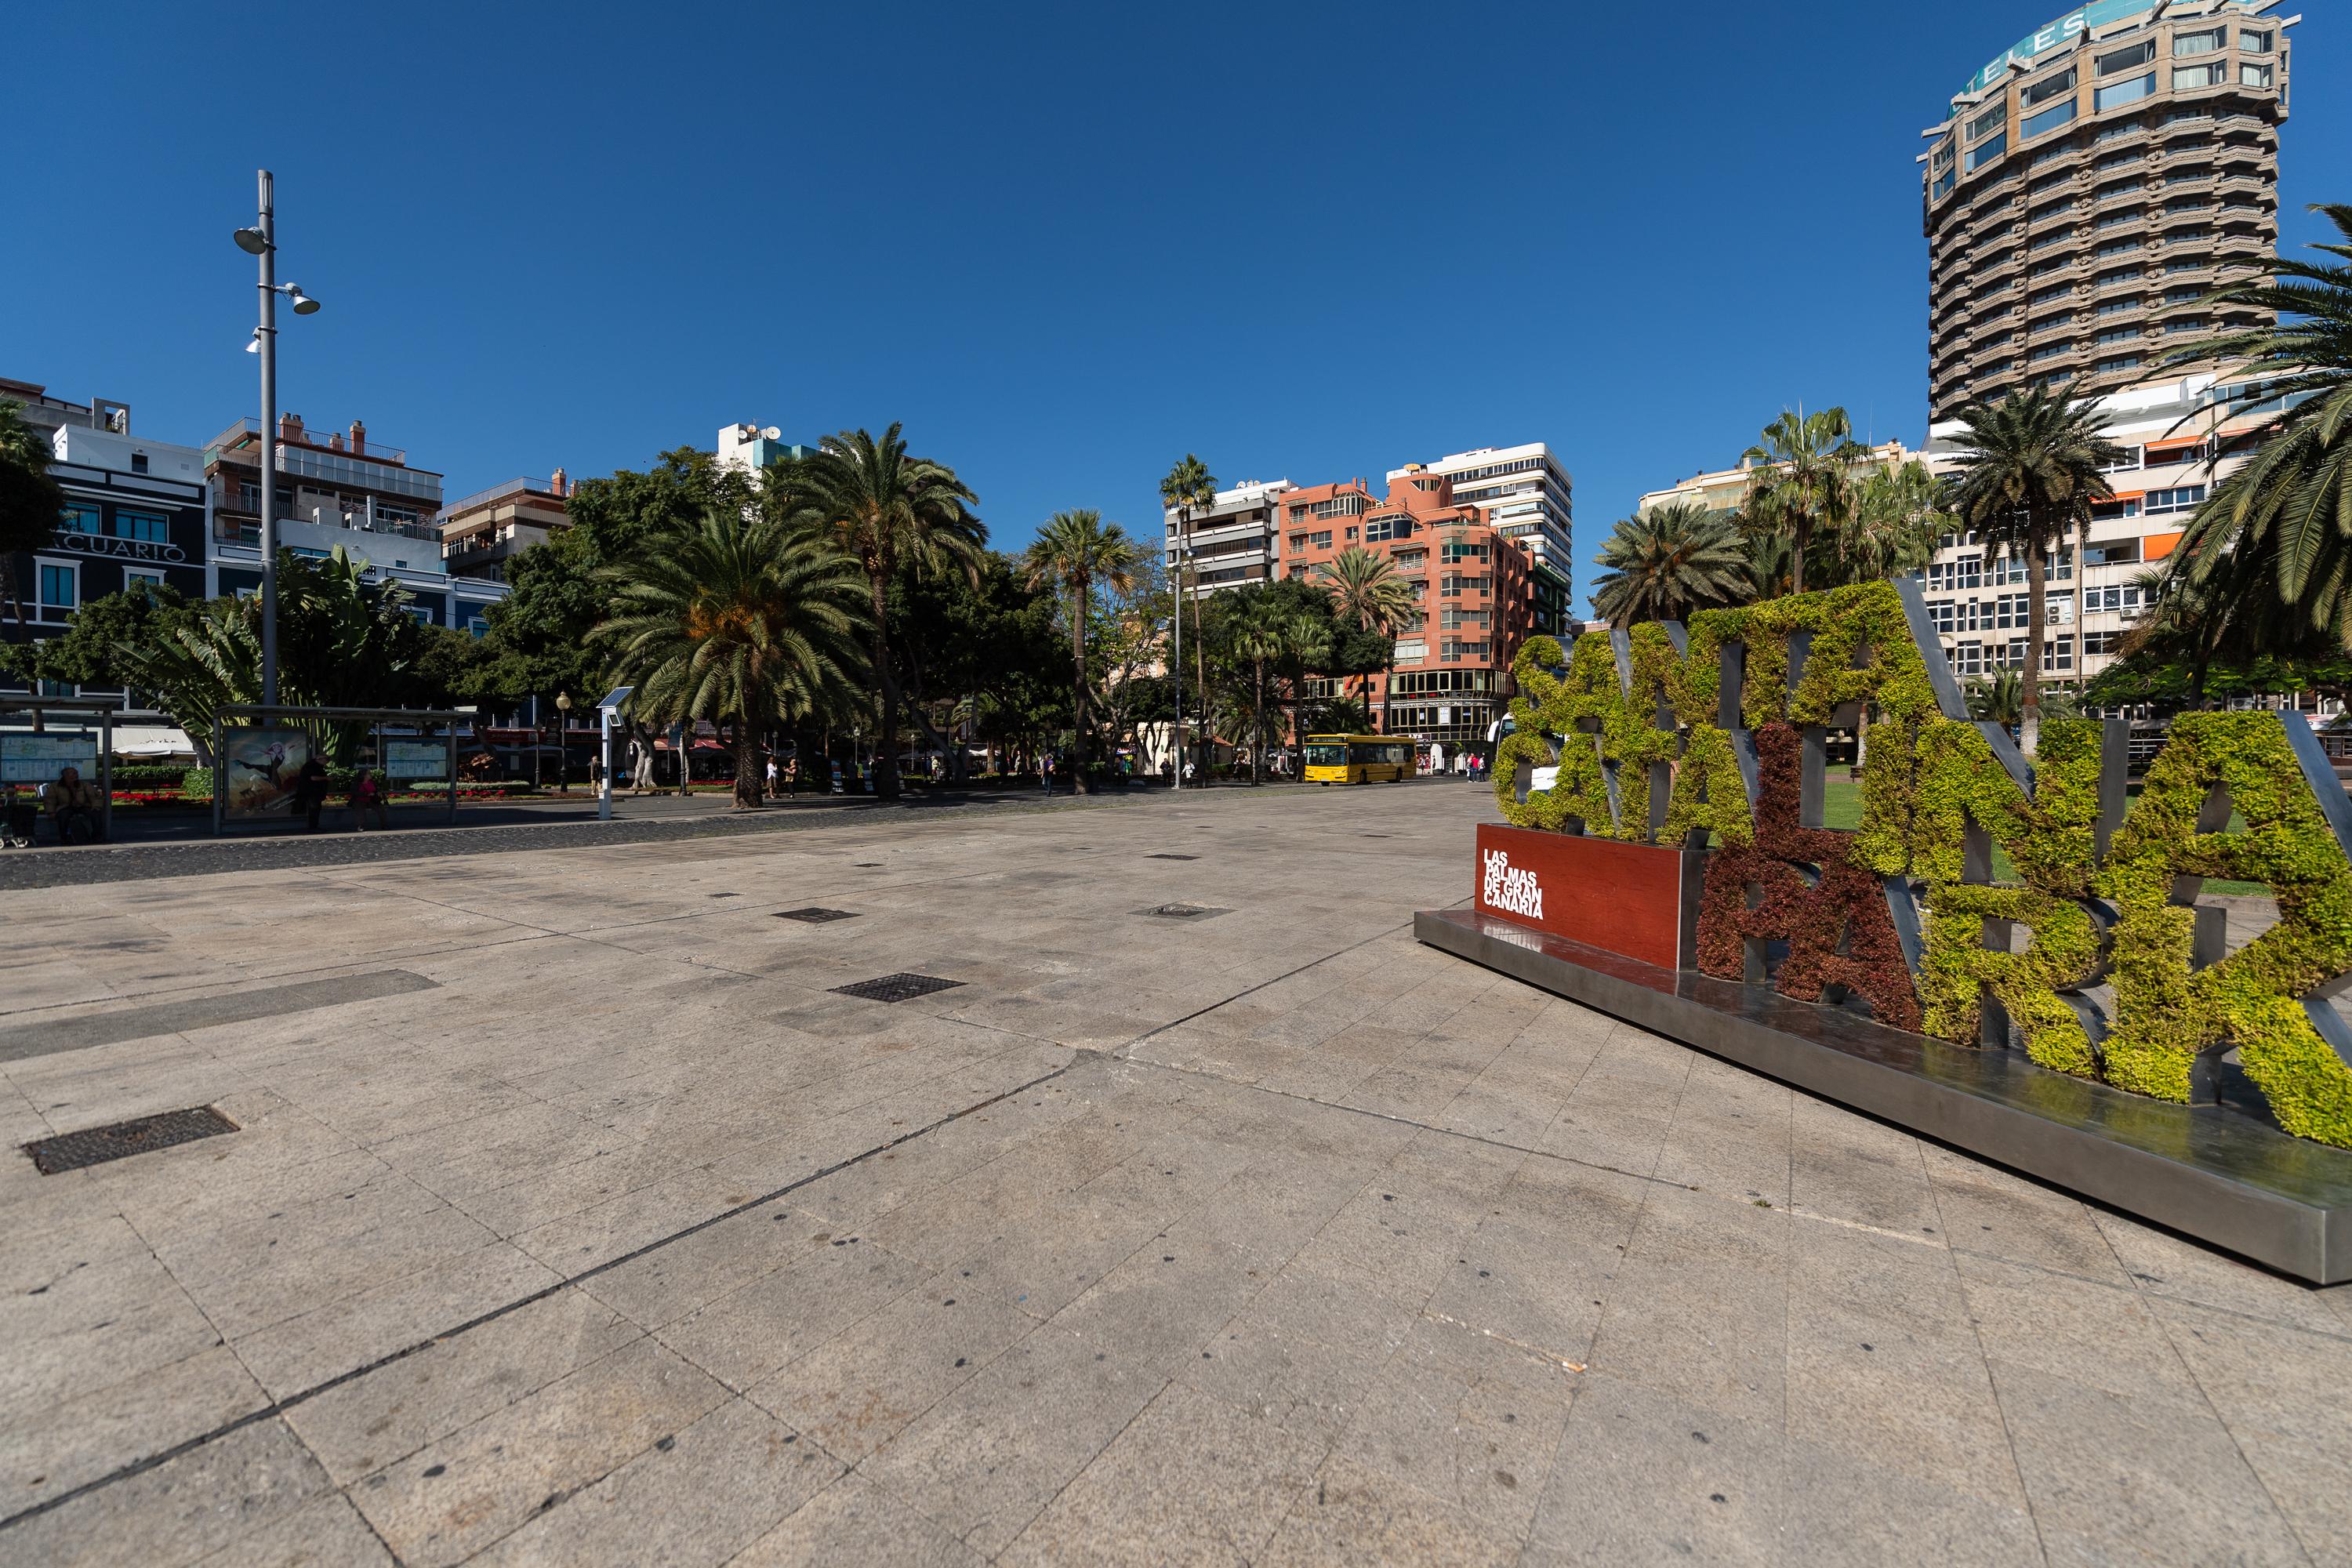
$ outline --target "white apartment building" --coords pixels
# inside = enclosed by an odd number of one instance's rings
[[[719,467],[755,476],[776,461],[807,456],[813,447],[782,442],[781,428],[773,426],[761,427],[748,424],[736,424],[719,427],[714,449]]]
[[[1744,504],[1755,468],[1766,466],[1743,458],[1736,467],[1722,470],[1702,471],[1673,486],[1643,494],[1636,506],[1637,516],[1666,504],[1695,503],[1714,513],[1727,514]],[[1897,467],[1925,456],[1907,447],[1898,438],[1874,446],[1856,466],[1864,473]]]
[[[1409,472],[1423,471],[1448,478],[1454,503],[1483,508],[1492,526],[1523,548],[1533,561],[1534,631],[1558,636],[1568,627],[1573,589],[1572,480],[1546,443],[1538,442],[1502,447],[1486,447],[1447,456],[1429,463],[1387,472],[1391,486]]]
[[[1189,532],[1193,593],[1201,595],[1274,578],[1276,550],[1276,498],[1297,488],[1288,480],[1261,481],[1252,479],[1216,493],[1213,505],[1191,518]],[[1164,510],[1164,562],[1173,582],[1181,552],[1186,542],[1176,509]]]
[[[2222,416],[2233,385],[2210,374],[2199,374],[2118,391],[2099,399],[2106,434],[2125,453],[2108,475],[2116,499],[2095,508],[2087,544],[2072,536],[2048,563],[2047,622],[2042,664],[2044,678],[2078,685],[2108,666],[2125,635],[2148,606],[2140,576],[2168,560],[2190,516],[2219,479],[2245,460],[2239,441],[2280,408],[2274,401]],[[1995,558],[1973,531],[1945,534],[1926,573],[1926,599],[1953,669],[1964,678],[2023,664],[2028,609],[2023,559]],[[1935,472],[1952,472],[1965,430],[1957,421],[1931,426],[1926,456]]]

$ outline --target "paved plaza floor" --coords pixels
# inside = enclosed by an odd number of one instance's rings
[[[2352,1291],[2313,1291],[1414,944],[1410,914],[1466,897],[1481,791],[1433,781],[1371,791],[1202,793],[995,813],[839,815],[804,831],[478,853],[1,891],[0,1565],[1302,1563],[2352,1563]],[[236,1131],[47,1176],[15,1146],[55,1133],[211,1104]],[[956,983],[894,1004],[835,989],[903,973]]]

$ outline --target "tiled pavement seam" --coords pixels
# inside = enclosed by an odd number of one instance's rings
[[[484,1312],[425,1340],[411,1343],[367,1363],[298,1391],[235,1419],[1,1519],[0,1532],[110,1486],[153,1469],[183,1455],[261,1422],[274,1418],[320,1395],[579,1285],[740,1215],[768,1205],[813,1183],[880,1155],[957,1121],[1003,1102],[1062,1076],[1066,1066],[1015,1086],[620,1255]]]

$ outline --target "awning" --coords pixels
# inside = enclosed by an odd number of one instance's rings
[[[121,725],[113,730],[113,752],[124,756],[153,756],[194,755],[194,748],[184,731],[173,726]]]

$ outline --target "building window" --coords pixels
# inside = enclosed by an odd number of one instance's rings
[[[164,575],[158,572],[137,570],[126,570],[123,574],[124,590],[128,592],[134,588],[159,588],[164,585]]]
[[[2082,651],[2085,658],[2113,655],[2117,651],[2126,634],[2120,631],[2085,632],[2081,637]]]
[[[2152,38],[2125,48],[2100,56],[2096,62],[2096,75],[2104,77],[2153,62],[2158,55],[2155,42]]]
[[[2111,317],[2122,314],[2138,312],[2142,308],[2142,301],[2135,298],[2126,298],[2102,303],[2097,310],[2100,317]]]
[[[2097,374],[2118,374],[2137,368],[2143,363],[2141,355],[2132,354],[2100,360],[2097,365]]]
[[[1972,141],[1980,139],[2002,127],[2005,122],[2007,110],[2005,102],[1994,104],[1970,122],[1968,134]]]
[[[2252,54],[2266,54],[2271,52],[2274,36],[2269,31],[2242,29],[2240,36],[2240,47],[2242,52]]]
[[[1968,155],[1967,163],[1970,172],[2004,155],[2007,149],[2007,140],[2005,134],[1970,150]]]
[[[79,568],[77,564],[43,562],[38,564],[37,590],[40,618],[48,621],[62,621],[69,618],[79,602]]]
[[[2207,488],[2201,484],[2152,491],[2147,495],[2146,510],[2151,515],[2192,510],[2206,500]]]
[[[1956,186],[1958,176],[1957,168],[1945,172],[1936,178],[1932,188],[1931,198],[1939,200],[1949,194]]]
[[[2240,81],[2242,85],[2262,88],[2268,88],[2273,85],[2274,73],[2273,67],[2267,63],[2242,62],[2240,66]]]
[[[2097,342],[2102,346],[2127,342],[2135,342],[2139,340],[2140,332],[2137,327],[2108,330],[2098,334]]]
[[[2071,123],[2076,116],[2076,104],[2070,100],[2025,119],[2021,127],[2021,141],[2030,141]]]
[[[2095,108],[2102,111],[2129,104],[2148,97],[2156,91],[2158,79],[2157,73],[2149,72],[2139,77],[2097,88],[2095,96]],[[2125,130],[2137,130],[2135,125]]]
[[[100,510],[94,505],[76,502],[68,504],[61,511],[58,531],[94,535],[102,532]]]
[[[2063,673],[2071,672],[2074,667],[2074,637],[2061,637],[2044,643],[2043,668],[2048,671]]]
[[[117,538],[157,543],[169,542],[168,521],[162,516],[121,509],[115,512],[113,534]]]
[[[2021,100],[2022,105],[2029,108],[2047,101],[2062,93],[2071,92],[2076,85],[2077,72],[2072,68],[2057,75],[2030,83],[2023,89]]]
[[[2224,66],[2217,63],[2176,68],[2172,74],[2172,87],[2175,91],[2195,89],[2222,84]]]
[[[2200,32],[2177,34],[2175,37],[2173,52],[2176,57],[2192,57],[2217,52],[2226,47],[2228,29],[2223,26]]]

